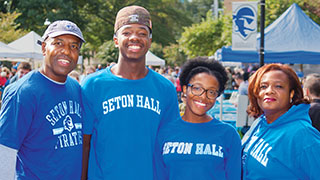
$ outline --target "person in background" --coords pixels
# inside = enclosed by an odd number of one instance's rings
[[[235,129],[230,125],[222,122],[206,114],[214,105],[218,96],[223,93],[226,83],[228,79],[227,74],[224,68],[218,61],[199,58],[189,60],[183,65],[181,73],[179,77],[185,98],[186,108],[182,117],[178,117],[176,121],[172,121],[166,125],[160,128],[158,138],[158,155],[163,157],[162,163],[158,164],[158,176],[164,176],[158,179],[181,180],[196,180],[194,179],[209,180],[215,179],[222,180],[240,180],[241,174],[241,143],[239,135]]]
[[[228,79],[227,83],[226,84],[226,90],[233,90],[233,81],[234,81],[233,77],[233,73],[231,68],[229,67],[227,67],[225,68],[227,73]]]
[[[152,35],[152,30],[150,13],[144,8],[140,6],[128,6],[121,9],[117,14],[114,29],[114,42],[119,51],[119,55],[117,63],[95,73],[85,78],[82,84],[83,99],[85,103],[84,141],[83,170],[82,179],[92,179],[97,180],[101,179],[120,180],[151,180],[155,177],[154,160],[155,142],[159,127],[172,119],[176,119],[179,115],[176,91],[172,83],[164,77],[150,69],[146,65],[146,54],[151,45]]]
[[[7,84],[6,82],[7,85],[17,81],[17,80],[21,78],[32,70],[31,65],[30,63],[26,62],[20,62],[22,63],[18,63],[20,64],[18,65],[16,74],[11,78],[10,78],[8,82],[10,83]]]
[[[99,71],[103,69],[104,69],[102,65],[100,64],[98,64],[96,70],[94,71]]]
[[[304,93],[307,98],[311,101],[311,105],[310,108],[309,113],[312,123],[313,126],[320,131],[320,74],[316,73],[312,73],[314,74],[310,74],[305,78],[303,86]]]
[[[2,97],[4,91],[7,83],[8,81],[7,76],[8,78],[7,74],[8,74],[7,72],[9,69],[5,67],[0,67],[0,97]]]
[[[7,81],[6,75],[7,73],[3,71],[2,70],[3,66],[2,68],[1,66],[0,71],[1,69],[0,74],[0,88],[3,89],[4,88]]]
[[[13,76],[16,74],[18,66],[20,63],[21,62],[12,62],[12,64],[11,71]]]
[[[302,87],[299,79],[296,74],[288,65],[276,64],[268,64],[257,70],[250,78],[248,94],[250,103],[247,112],[256,119],[242,140],[243,146],[242,163],[243,173],[243,180],[272,179],[283,179],[298,180],[303,179],[314,180],[319,179],[320,175],[319,166],[320,168],[320,160],[319,156],[320,148],[320,133],[311,125],[311,121],[308,113],[310,106],[308,100],[304,99]]]
[[[79,76],[80,83],[84,80],[87,75],[88,77],[88,75],[93,73],[97,71],[96,70],[95,66],[91,65],[87,65],[89,66],[85,66],[84,72]]]
[[[178,79],[180,72],[180,67],[176,66],[174,69],[174,71],[170,74],[176,79]]]
[[[230,102],[237,107],[238,107],[239,101],[239,96],[242,95],[248,95],[248,73],[244,72],[246,73],[243,74],[239,72],[234,75],[234,81],[236,82],[238,91],[234,91],[231,95],[230,99],[229,97],[229,102]],[[245,112],[245,109],[244,110]]]
[[[172,73],[172,68],[168,68],[166,72],[166,69],[164,68],[163,67],[161,72],[160,70],[160,74],[162,75],[169,80],[170,80],[171,83],[175,86],[176,85],[175,78],[171,75]]]
[[[10,72],[9,68],[5,67],[1,67],[0,80],[0,88],[3,88],[1,89],[5,88],[5,86],[7,82],[11,76],[11,70]]]
[[[20,62],[16,64],[18,65],[17,69],[17,72],[12,77],[8,79],[3,87],[3,92],[0,97],[1,97],[2,100],[2,96],[5,92],[8,86],[9,85],[13,84],[15,82],[19,79],[21,78],[32,70],[31,67],[30,63],[26,62],[22,62],[21,64]]]
[[[75,79],[76,80],[78,80],[76,81],[80,83],[80,73],[78,71],[74,70],[73,71],[69,73],[69,76]]]
[[[180,83],[180,79],[178,78],[177,77],[175,83],[177,94],[179,104],[180,103],[182,103],[182,98],[181,97],[182,91]]]
[[[238,94],[241,95],[247,95],[248,93],[248,73],[246,72],[243,74],[239,73],[235,74],[234,79],[236,83],[238,86]]]
[[[87,66],[85,69],[85,74],[86,76],[95,72],[96,72],[96,70],[94,66],[92,64],[91,66]]]
[[[15,179],[20,180],[30,179],[53,180],[72,180],[81,178],[82,136],[82,121],[83,117],[81,95],[81,89],[79,83],[67,75],[76,67],[81,46],[84,41],[81,31],[75,23],[65,20],[58,20],[49,25],[42,37],[44,40],[41,45],[44,58],[43,65],[40,69],[30,72],[19,80],[8,86],[2,100],[3,102],[0,113],[0,178],[7,180]]]

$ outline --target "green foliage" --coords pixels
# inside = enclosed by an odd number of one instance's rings
[[[7,11],[8,7],[8,2],[5,0],[0,0],[0,12],[5,13],[9,12]]]
[[[162,58],[163,60],[164,55],[163,50],[163,46],[161,44],[154,42],[153,41],[149,50],[154,54],[160,58]]]
[[[183,5],[184,9],[192,18],[194,23],[200,23],[202,20],[203,19],[207,18],[206,17],[207,12],[211,10],[212,9],[212,5],[214,1],[212,0],[193,0],[191,1],[184,1]],[[219,1],[219,8],[223,7],[222,6],[222,1]]]
[[[182,33],[182,37],[179,40],[179,44],[183,51],[188,57],[189,58],[193,58],[197,56],[209,56],[214,55],[215,51],[223,45],[223,41],[221,41],[222,34],[223,30],[223,25],[224,23],[222,18],[219,18],[213,19],[211,15],[210,10],[207,14],[207,18],[202,22],[199,24],[193,24],[191,27],[187,27],[183,29],[186,30]]]
[[[266,27],[277,19],[292,3],[293,0],[268,0],[267,2],[266,0],[265,13],[265,27]],[[259,20],[260,22],[260,17],[259,18],[258,22]],[[260,13],[258,14],[260,15]]]
[[[42,35],[46,27],[44,23],[47,18],[50,22],[61,19],[67,19],[73,21],[79,25],[82,30],[86,23],[83,18],[79,14],[79,9],[83,3],[82,1],[72,0],[67,1],[61,0],[30,0],[26,1],[22,0],[16,0],[12,2],[14,2],[15,6],[12,6],[11,12],[16,11],[22,14],[16,21],[21,25],[21,28],[28,30],[32,30]]]
[[[180,49],[178,44],[169,44],[171,45],[167,46],[163,49],[164,55],[164,59],[166,60],[166,64],[172,66],[176,64],[179,66],[183,64],[186,60],[187,58],[186,56],[181,49]]]
[[[86,41],[89,43],[93,50],[97,50],[103,44],[108,41],[113,40],[113,26],[117,10],[121,8],[123,3],[115,0],[103,1],[105,0],[92,0],[88,1],[85,1],[83,6],[79,8],[79,12],[80,16],[87,20],[83,30],[85,35]],[[131,3],[128,0],[127,3]]]
[[[113,50],[117,50],[113,44],[113,27],[116,15],[119,9],[125,6],[134,4],[144,6],[151,14],[153,25],[153,42],[151,51],[171,64],[184,62],[186,57],[207,56],[213,55],[216,50],[224,45],[231,45],[232,20],[230,15],[224,15],[217,19],[212,19],[210,10],[213,0],[194,0],[190,1],[170,0],[92,0],[70,0],[66,1],[62,0],[0,0],[0,12],[21,13],[21,16],[17,16],[14,25],[7,20],[1,19],[0,40],[7,42],[14,40],[26,33],[19,29],[32,30],[39,34],[43,33],[46,27],[43,23],[47,19],[52,22],[59,19],[68,19],[75,22],[82,30],[87,43],[83,47],[81,51],[85,58],[96,57],[103,61],[109,62],[117,60],[117,56]],[[294,2],[298,4],[316,23],[320,24],[320,0],[266,0],[266,27],[272,23],[276,19]],[[6,29],[3,27],[11,27]],[[219,1],[221,7],[221,1]]]
[[[231,45],[232,41],[232,24],[233,26],[232,18],[231,16],[227,16],[225,15],[221,17],[221,18],[223,22],[223,30],[221,38],[221,44],[226,45]]]
[[[320,8],[319,1],[316,5],[315,0],[268,0],[266,1],[265,12],[265,27],[266,27],[272,23],[294,3],[298,4],[303,11],[312,19],[319,24],[320,22],[320,17],[313,13],[316,12],[315,8]]]
[[[84,0],[68,0],[70,1],[58,0],[7,0],[10,3],[6,5],[0,0],[1,6],[0,8],[4,11],[8,9],[19,12],[23,15],[16,19],[22,29],[33,30],[39,34],[43,33],[46,27],[43,24],[47,18],[50,22],[60,19],[67,19],[76,23],[84,33],[85,38],[88,43],[90,43],[92,48],[96,49],[106,41],[113,39],[113,27],[116,15],[116,14],[122,7],[135,4],[140,5],[148,9],[151,14],[153,25],[153,41],[165,45],[176,41],[177,37],[179,37],[182,31],[182,26],[187,26],[192,23],[191,18],[185,14],[180,1],[174,0],[107,0],[92,0],[88,1]]]
[[[21,15],[20,14],[15,12],[11,13],[1,13],[0,11],[0,41],[4,43],[9,43],[21,37],[27,33],[26,31],[17,28],[20,26],[14,22],[17,17]]]
[[[153,0],[145,1],[141,0],[141,4],[148,9],[151,14],[152,21],[153,27],[153,41],[163,45],[164,46],[176,42],[183,30],[182,27],[184,26],[188,26],[192,24],[192,20],[181,7],[180,1],[174,0]]]
[[[300,7],[303,9],[308,11],[306,12],[311,18],[312,19],[319,25],[320,25],[320,0],[304,0],[307,1],[303,4],[304,5]]]
[[[91,50],[92,48],[89,43],[86,43],[82,44],[82,46],[80,50],[80,54],[82,55],[84,59],[89,59],[93,57],[94,56],[92,51]]]
[[[194,24],[190,27],[185,27],[181,37],[178,41],[181,48],[188,58],[192,58],[198,56],[210,56],[214,54],[216,50],[224,45],[231,45],[232,23],[232,19],[231,15],[224,15],[218,19],[214,19],[210,16],[209,11],[205,20],[197,24]],[[320,7],[317,3],[312,3],[313,0],[305,0],[301,1],[297,0],[267,0],[266,3],[266,8],[265,27],[266,27],[276,20],[284,11],[292,5],[292,3],[296,3],[316,22],[320,21],[318,16],[315,15],[311,12],[317,12],[315,7]],[[260,16],[258,21],[260,24]]]
[[[118,50],[118,48],[116,48],[113,40],[108,40],[110,41],[107,41],[100,46],[95,56],[93,57],[96,59],[102,64],[106,64],[112,62],[117,62],[119,53]]]

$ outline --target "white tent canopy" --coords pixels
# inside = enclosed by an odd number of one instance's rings
[[[41,47],[38,43],[37,44],[38,40],[42,41],[42,39],[38,34],[33,31],[30,32],[24,36],[8,44],[10,47],[17,49],[25,54],[26,57],[33,61],[39,61],[43,60],[43,56],[42,54]]]
[[[4,43],[0,42],[0,60],[11,61],[26,61],[26,57],[24,53],[19,51],[19,50],[13,48],[9,46]]]
[[[146,65],[150,65],[161,66],[161,67],[165,66],[165,60],[162,59],[153,54],[152,52],[148,51],[146,55]]]

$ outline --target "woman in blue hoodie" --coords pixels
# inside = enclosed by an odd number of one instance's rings
[[[252,75],[249,81],[248,95],[250,102],[247,112],[252,116],[257,118],[242,140],[243,145],[242,164],[242,177],[246,180],[269,179],[294,180],[319,179],[320,175],[319,166],[320,168],[320,134],[316,129],[312,127],[308,113],[309,109],[309,105],[308,101],[304,99],[303,92],[300,82],[295,72],[288,65],[274,64],[270,64],[262,67]]]
[[[239,135],[233,127],[214,118],[206,113],[213,107],[217,98],[223,91],[228,78],[224,67],[217,61],[200,58],[189,60],[184,64],[179,78],[185,99],[186,107],[184,115],[176,120],[169,123],[161,128],[158,135],[159,147],[155,149],[162,151],[158,154],[161,154],[162,164],[164,171],[158,174],[165,177],[159,179],[180,180],[240,180],[241,176],[241,144]]]

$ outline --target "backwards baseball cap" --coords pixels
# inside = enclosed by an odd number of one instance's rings
[[[68,34],[73,35],[77,37],[81,40],[82,43],[85,42],[81,31],[78,26],[74,23],[70,21],[66,20],[58,20],[49,25],[42,37],[44,41],[45,40],[49,37],[55,37]],[[38,43],[39,43],[41,44],[42,43],[38,41]]]
[[[128,6],[123,8],[118,12],[116,17],[114,29],[114,33],[116,33],[118,29],[120,29],[122,26],[130,24],[139,24],[147,26],[150,30],[151,33],[152,29],[152,25],[150,13],[144,8],[140,6],[132,5],[134,6]]]

